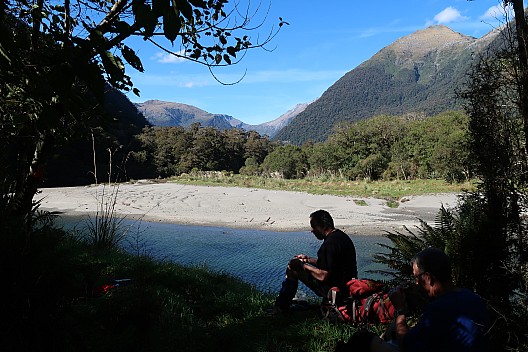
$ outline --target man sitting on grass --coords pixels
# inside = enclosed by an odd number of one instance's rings
[[[269,313],[276,314],[288,312],[293,299],[296,294],[299,280],[320,297],[326,297],[330,287],[338,287],[345,290],[345,284],[350,280],[357,277],[356,251],[353,243],[349,236],[342,231],[335,228],[331,215],[326,210],[318,210],[310,215],[311,231],[317,239],[324,241],[317,253],[317,258],[310,257],[304,254],[299,254],[289,261],[286,271],[286,277],[283,283],[274,307]]]
[[[336,351],[343,352],[353,351],[357,352],[366,351],[385,352],[398,351],[411,352],[418,351],[439,352],[476,351],[480,352],[487,351],[487,340],[485,334],[488,328],[488,315],[484,300],[472,291],[455,287],[451,278],[451,267],[447,255],[441,250],[434,248],[428,248],[418,253],[413,260],[412,265],[413,274],[416,284],[425,290],[431,300],[418,322],[412,329],[408,326],[406,320],[407,306],[404,292],[401,288],[395,289],[390,298],[396,310],[395,326],[396,344],[390,344],[365,331],[359,333],[352,337],[348,343],[339,345]]]

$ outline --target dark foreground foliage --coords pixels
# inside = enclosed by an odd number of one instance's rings
[[[145,256],[133,256],[116,249],[97,249],[52,226],[49,216],[45,222],[41,222],[28,231],[15,220],[2,223],[2,244],[0,252],[4,298],[0,308],[0,343],[3,351],[267,351],[332,351],[337,341],[348,338],[354,331],[353,327],[330,325],[319,318],[317,309],[287,316],[267,317],[263,311],[273,303],[273,296],[258,291],[249,285],[221,273],[213,273],[205,268],[191,268],[154,260]],[[116,279],[131,278],[130,283],[102,292],[104,285],[112,284]]]
[[[451,209],[441,208],[433,226],[422,221],[420,226],[400,232],[389,232],[385,236],[391,240],[392,245],[380,245],[389,251],[375,256],[375,261],[385,265],[388,270],[378,271],[392,277],[393,284],[404,282],[412,283],[414,280],[410,263],[417,252],[429,247],[441,248],[450,258],[452,268],[453,282],[459,287],[468,288],[478,293],[487,301],[492,324],[488,333],[491,351],[526,351],[528,347],[528,336],[525,329],[528,324],[528,308],[526,278],[519,275],[502,251],[506,246],[499,235],[493,231],[487,213],[489,206],[485,197],[478,193],[467,193],[460,197],[458,205]]]

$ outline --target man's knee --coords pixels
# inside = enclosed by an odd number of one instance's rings
[[[286,271],[286,277],[293,280],[293,279],[297,280],[299,276],[297,272],[291,268],[292,267],[288,264]]]
[[[299,259],[295,258],[291,260],[290,260],[288,264],[286,274],[287,272],[287,276],[289,275],[293,278],[298,278],[301,273],[304,272],[303,265],[303,264]]]

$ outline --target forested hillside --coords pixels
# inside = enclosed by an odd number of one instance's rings
[[[103,109],[93,111],[103,115],[92,127],[90,131],[78,134],[66,143],[55,147],[53,155],[46,168],[46,176],[44,180],[44,186],[65,186],[84,185],[102,181],[107,181],[110,164],[112,163],[112,179],[117,180],[122,180],[126,178],[126,162],[134,136],[141,133],[142,129],[150,125],[143,116],[124,94],[114,89],[108,88],[105,94]]]
[[[316,101],[309,106],[276,135],[275,139],[299,145],[309,140],[316,142],[326,140],[336,123],[344,121],[359,121],[376,115],[385,114],[398,115],[406,113],[430,116],[441,112],[460,108],[461,104],[455,97],[455,90],[467,80],[466,75],[474,59],[478,59],[479,53],[488,48],[497,36],[497,31],[491,32],[483,38],[477,39],[459,34],[444,26],[433,26],[402,38],[381,50],[370,59],[346,74],[333,85]]]
[[[329,141],[318,143],[306,143],[302,148],[294,145],[282,145],[258,134],[237,129],[221,130],[196,124],[187,129],[180,127],[148,127],[136,139],[134,150],[130,155],[128,175],[134,178],[170,177],[193,171],[225,171],[247,175],[288,178],[321,177],[334,176],[343,179],[356,180],[442,178],[451,182],[471,179],[472,165],[468,157],[467,138],[467,116],[460,112],[449,112],[425,119],[383,115],[355,123],[349,123],[336,127]]]

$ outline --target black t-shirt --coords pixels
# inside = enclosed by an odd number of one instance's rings
[[[357,278],[357,267],[355,246],[349,236],[340,230],[336,229],[330,234],[326,236],[323,243],[318,251],[317,267],[323,270],[331,272],[325,283],[333,288],[335,286],[340,287],[353,278]]]

